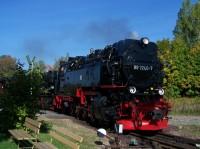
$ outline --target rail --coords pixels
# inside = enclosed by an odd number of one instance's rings
[[[169,134],[161,133],[156,134],[152,136],[149,136],[136,133],[130,133],[130,135],[134,136],[134,137],[142,139],[142,140],[150,145],[150,147],[158,149],[176,149],[197,149],[200,144],[200,139],[194,139],[182,137]]]

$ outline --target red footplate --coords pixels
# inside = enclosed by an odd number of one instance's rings
[[[126,120],[119,120],[118,119],[117,124],[122,124],[123,126],[123,130],[126,131],[138,130],[147,131],[155,131],[163,129],[168,127],[168,119],[162,119],[164,120],[150,121],[142,121],[138,123],[138,121]]]

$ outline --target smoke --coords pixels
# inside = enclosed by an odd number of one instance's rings
[[[23,49],[25,49],[25,50],[29,55],[36,56],[42,58],[47,51],[46,52],[47,45],[46,41],[43,39],[28,39],[24,41]]]
[[[28,55],[35,56],[38,58],[43,59],[48,58],[53,59],[59,55],[57,50],[59,49],[63,50],[69,47],[63,47],[67,45],[66,43],[68,43],[73,40],[77,40],[75,39],[79,36],[78,35],[77,33],[81,34],[80,31],[74,30],[73,26],[69,24],[64,24],[54,28],[50,28],[47,30],[43,32],[40,32],[34,36],[31,37],[31,36],[23,40],[22,47],[21,47]]]
[[[110,19],[102,22],[91,22],[86,28],[86,35],[90,37],[90,40],[102,40],[107,43],[111,43],[122,39],[129,38],[133,39],[137,39],[139,36],[137,32],[133,32],[131,28],[130,22],[128,20],[124,19],[119,19],[113,20],[115,19]]]
[[[139,39],[139,34],[137,32],[133,31],[134,32],[130,32],[127,37],[131,39]]]
[[[138,32],[133,31],[130,20],[122,19],[108,19],[106,20],[90,22],[88,24],[80,26],[79,24],[64,24],[55,28],[49,28],[46,32],[38,33],[38,35],[31,37],[25,39],[22,44],[22,48],[26,55],[35,56],[40,59],[45,59],[51,61],[53,61],[56,57],[60,57],[61,54],[68,52],[73,55],[78,55],[77,52],[83,52],[82,50],[70,51],[64,49],[83,49],[89,45],[96,47],[94,44],[102,44],[104,45],[111,44],[117,41],[128,38],[131,39],[138,39],[139,37]],[[60,51],[56,50],[60,48]]]

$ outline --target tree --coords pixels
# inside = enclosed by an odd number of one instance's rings
[[[3,55],[1,56],[0,57],[0,77],[3,78],[8,78],[12,77],[16,69],[16,59],[8,55]]]
[[[58,71],[60,64],[61,61],[68,61],[69,57],[69,53],[67,53],[66,56],[63,56],[56,60],[55,61],[54,66],[53,64],[53,69]]]
[[[46,70],[46,65],[44,61],[43,60],[39,60],[38,63],[38,67],[40,68],[41,72],[45,72]]]
[[[200,0],[196,3],[192,4],[189,0],[184,0],[182,7],[179,12],[177,22],[175,28],[173,32],[175,37],[173,40],[164,39],[157,42],[158,45],[161,50],[159,52],[159,56],[164,65],[164,69],[165,75],[164,83],[166,90],[167,95],[172,97],[183,96],[200,96],[200,63],[199,59],[200,55]]]
[[[42,76],[40,72],[35,69],[31,70],[32,72],[28,71],[30,72],[25,71],[20,63],[19,62],[12,78],[7,85],[7,87],[4,92],[0,97],[0,105],[2,109],[0,113],[0,117],[1,121],[0,126],[0,131],[6,131],[9,129],[14,128],[18,128],[22,127],[26,116],[33,118],[35,117],[35,115],[39,110],[39,106],[38,104],[39,100],[39,96],[41,92]]]
[[[190,0],[184,0],[183,5],[182,3],[182,7],[180,10],[178,14],[178,17],[175,28],[173,32],[175,36],[175,38],[179,38],[186,42],[187,46],[190,47],[199,40],[200,40],[200,1],[199,1],[195,4],[191,4]]]
[[[158,41],[157,43],[161,50],[159,56],[164,65],[164,69],[163,69],[165,73],[164,84],[166,91],[166,92],[169,97],[188,96],[196,96],[200,95],[200,63],[199,59],[200,55],[200,43],[195,44],[192,48],[188,48],[187,44],[181,39],[179,38],[171,41],[167,40]]]
[[[168,76],[171,72],[170,66],[171,66],[170,62],[172,49],[171,42],[169,39],[164,39],[160,41],[157,41],[157,44],[159,48],[158,53],[159,59],[160,57],[161,62],[163,65],[163,70],[165,74],[165,77],[163,81],[164,86],[168,89],[168,82],[169,84],[168,80],[169,76]]]
[[[46,66],[44,61],[42,60],[37,61],[39,62],[35,62],[35,64],[34,64],[36,69],[40,69],[38,70],[42,73],[46,72]]]

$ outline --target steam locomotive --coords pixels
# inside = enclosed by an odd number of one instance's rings
[[[47,76],[48,83],[51,91],[54,95],[53,104],[53,109],[56,111],[61,111],[68,114],[73,115],[80,119],[85,120],[93,124],[106,124],[104,125],[122,124],[124,131],[140,130],[144,131],[148,130],[153,131],[162,130],[168,126],[168,112],[170,108],[169,104],[163,99],[164,90],[162,88],[163,75],[162,66],[157,56],[157,47],[155,43],[150,42],[148,38],[142,38],[141,40],[125,39],[104,48],[95,50],[91,49],[89,55],[85,56],[69,57],[67,61],[60,62],[60,67],[58,72],[49,72]]]

